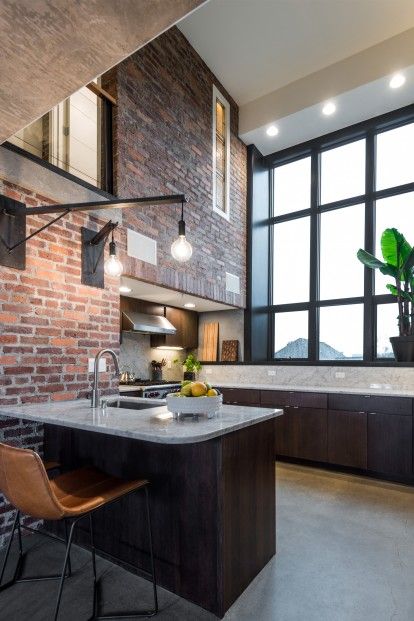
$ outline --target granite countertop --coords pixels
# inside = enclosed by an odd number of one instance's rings
[[[219,415],[211,419],[201,416],[196,420],[188,418],[178,421],[174,420],[171,413],[167,409],[164,401],[114,396],[114,398],[144,403],[158,403],[157,407],[139,410],[112,407],[92,409],[88,400],[79,400],[17,406],[0,406],[0,415],[77,429],[157,443],[173,444],[196,443],[208,440],[282,415],[283,411],[279,409],[224,405]]]
[[[250,389],[267,390],[283,391],[287,392],[291,391],[327,393],[354,394],[380,396],[388,396],[407,397],[414,398],[414,385],[412,389],[405,389],[386,384],[373,384],[363,387],[353,387],[341,385],[335,386],[329,386],[321,385],[315,386],[291,384],[270,384],[248,383],[226,382],[218,382],[212,381],[213,385],[223,388]]]

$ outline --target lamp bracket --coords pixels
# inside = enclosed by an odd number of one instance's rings
[[[82,227],[81,231],[82,241],[82,276],[81,280],[82,284],[99,288],[104,288],[104,262],[103,258],[105,246],[109,236],[119,224],[109,221],[98,232]]]

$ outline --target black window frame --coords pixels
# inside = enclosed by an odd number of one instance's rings
[[[376,357],[377,320],[377,305],[395,303],[395,298],[390,294],[375,294],[373,270],[364,267],[364,291],[362,296],[327,300],[319,300],[320,214],[360,203],[365,204],[365,249],[374,253],[375,237],[375,204],[376,200],[414,191],[414,182],[375,191],[375,136],[380,133],[400,127],[414,122],[414,103],[398,110],[382,115],[295,146],[260,158],[262,168],[267,170],[269,191],[268,208],[268,219],[260,223],[269,229],[267,253],[268,272],[268,305],[259,309],[252,308],[251,300],[254,296],[255,283],[251,281],[252,269],[248,275],[248,306],[246,314],[246,361],[281,364],[344,366],[414,366],[414,363],[398,363],[392,358]],[[273,247],[272,231],[274,224],[295,219],[307,215],[311,218],[310,246],[310,293],[309,302],[273,305],[272,283]],[[360,139],[366,139],[365,194],[321,205],[319,203],[321,152],[347,144]],[[319,360],[319,308],[326,306],[342,305],[363,303],[363,359]],[[311,208],[278,216],[273,213],[273,171],[275,167],[306,157],[311,156]],[[291,359],[274,358],[274,346],[275,312],[309,310],[308,357]],[[261,313],[267,315],[267,354],[255,358],[251,354],[254,335],[254,314]],[[257,250],[252,243],[253,235],[249,232],[249,260]],[[254,169],[249,170],[249,185],[254,186]],[[255,206],[254,201],[250,200],[249,208],[254,215]]]

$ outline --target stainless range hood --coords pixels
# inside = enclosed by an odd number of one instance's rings
[[[167,318],[161,315],[151,315],[143,313],[127,311],[122,311],[122,330],[144,334],[157,334],[172,335],[176,334],[176,328],[169,322]]]

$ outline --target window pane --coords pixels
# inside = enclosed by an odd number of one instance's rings
[[[365,139],[363,139],[323,152],[321,156],[321,204],[328,203],[347,198],[360,195],[365,193]]]
[[[309,255],[310,239],[310,221],[309,216],[274,225],[273,284],[273,300],[274,304],[301,302],[309,301],[309,285],[310,259]]]
[[[364,246],[364,204],[352,206],[321,214],[320,261],[320,299],[332,299],[346,297],[351,297],[363,295],[364,279],[363,265],[359,262],[356,256],[357,249]]]
[[[274,215],[279,215],[310,208],[311,173],[311,158],[307,157],[288,164],[283,165],[274,169]]]
[[[376,189],[382,189],[412,182],[414,181],[414,123],[376,135],[377,136],[376,143],[377,154],[376,171]]]
[[[393,352],[389,338],[392,336],[398,336],[398,308],[396,303],[392,303],[388,304],[382,304],[377,306],[377,341],[376,345],[377,357],[386,358],[394,358]]]
[[[324,307],[320,308],[320,335],[319,356],[320,360],[333,360],[348,359],[359,360],[363,358],[363,304],[351,305]]]
[[[408,242],[412,245],[414,244],[414,193],[409,193],[378,200],[376,203],[376,232],[375,253],[378,258],[382,259],[382,255],[380,242],[383,231],[387,228],[397,228],[406,238]],[[377,294],[390,293],[385,289],[385,284],[394,282],[391,277],[382,275],[379,271],[375,270],[375,290]]]
[[[275,331],[274,358],[308,358],[308,311],[293,311],[295,312],[275,313]]]

